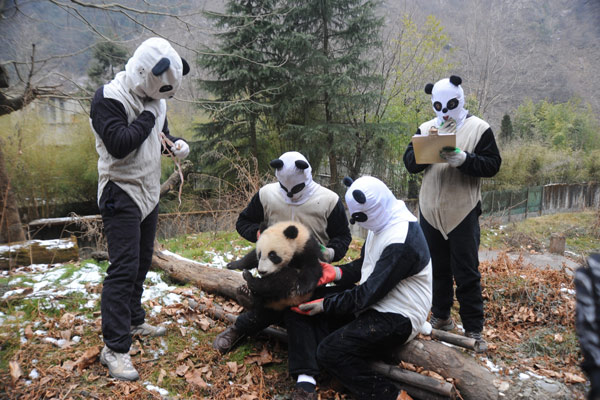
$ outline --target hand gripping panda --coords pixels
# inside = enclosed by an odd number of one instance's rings
[[[243,276],[247,283],[252,295],[255,307],[263,306],[271,309],[280,310],[303,303],[310,299],[322,275],[322,269],[319,259],[321,252],[320,245],[303,224],[293,221],[283,221],[262,229],[255,249],[239,260],[226,265],[228,269],[244,269]],[[254,277],[249,270],[257,267],[260,277]]]

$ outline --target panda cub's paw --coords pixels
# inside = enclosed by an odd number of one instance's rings
[[[227,264],[226,267],[227,269],[232,270],[243,269],[241,265],[240,259],[236,261],[234,261]]]

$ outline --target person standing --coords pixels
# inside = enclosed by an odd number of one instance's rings
[[[98,202],[107,242],[110,263],[103,285],[101,299],[102,333],[105,345],[100,354],[100,362],[108,367],[110,376],[122,380],[136,380],[140,376],[132,364],[129,353],[133,335],[160,336],[166,334],[166,328],[147,324],[141,301],[144,280],[151,264],[158,216],[161,168],[161,155],[170,152],[182,160],[189,154],[189,146],[184,140],[170,135],[166,115],[166,99],[173,97],[181,85],[182,77],[189,72],[189,66],[165,39],[151,37],[140,45],[126,64],[125,71],[117,73],[113,80],[96,91],[91,104],[90,123],[95,136],[98,155]]]
[[[433,267],[433,295],[431,324],[434,329],[451,330],[456,327],[450,313],[454,298],[454,281],[456,285],[456,297],[459,303],[459,312],[466,336],[478,340],[483,340],[484,308],[480,280],[478,253],[480,241],[479,217],[481,213],[481,178],[494,176],[500,169],[501,157],[490,125],[485,121],[468,113],[464,107],[465,99],[460,77],[452,76],[426,85],[425,92],[430,95],[436,117],[420,125],[416,135],[427,135],[432,127],[441,132],[456,133],[456,148],[443,148],[440,155],[446,162],[431,164],[416,164],[412,141],[408,146],[402,158],[407,169],[412,174],[424,172],[419,195],[419,220],[430,249]]]

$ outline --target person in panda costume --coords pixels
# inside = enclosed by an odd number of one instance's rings
[[[424,236],[415,216],[408,210],[404,202],[397,199],[383,182],[371,176],[364,176],[354,181],[345,177],[344,182],[348,187],[345,198],[351,218],[350,222],[369,230],[359,259],[338,267],[335,282],[342,290],[299,306],[286,315],[289,359],[293,361],[296,353],[308,353],[307,347],[311,348],[316,357],[308,358],[294,372],[315,376],[321,367],[336,378],[358,399],[394,400],[400,396],[399,390],[391,380],[373,371],[368,362],[374,357],[384,357],[391,347],[409,341],[428,326],[426,320],[431,306],[432,292],[432,271],[430,253]],[[291,399],[317,399],[314,389],[305,383],[302,388],[304,394]],[[298,386],[293,394],[299,393]]]
[[[456,297],[460,306],[459,312],[466,336],[481,341],[484,321],[484,310],[480,279],[478,254],[480,238],[479,216],[481,212],[481,177],[493,177],[501,166],[501,157],[492,130],[487,122],[471,114],[464,108],[465,100],[460,77],[453,76],[425,86],[425,92],[430,95],[436,117],[420,125],[416,135],[427,135],[432,127],[442,132],[453,132],[456,136],[456,148],[446,148],[439,154],[447,162],[427,165],[416,163],[412,142],[408,145],[403,158],[407,171],[416,174],[424,171],[419,196],[419,220],[430,248],[433,266],[433,298],[431,322],[434,329],[451,330],[456,326],[450,314],[454,299],[453,283],[456,282]]]
[[[240,214],[236,223],[236,231],[249,242],[257,242],[260,225],[269,226],[284,221],[296,221],[305,225],[321,246],[321,260],[334,263],[344,257],[352,239],[348,225],[348,221],[342,201],[336,193],[320,185],[312,179],[312,169],[307,159],[300,152],[290,151],[271,161],[270,166],[274,168],[277,181],[263,186],[252,198],[247,206]],[[265,308],[259,308],[242,313],[237,319],[235,323],[216,336],[212,346],[222,354],[227,352],[244,337],[256,334],[274,323],[282,321],[283,312]],[[326,275],[334,271],[330,264],[326,264],[323,271]],[[227,266],[231,269],[239,269],[238,263],[232,262]]]
[[[132,335],[158,336],[166,334],[166,329],[145,323],[145,313],[141,304],[144,280],[151,264],[158,214],[161,168],[161,155],[170,152],[182,160],[189,154],[189,147],[185,140],[170,136],[166,115],[166,99],[173,97],[181,85],[182,77],[189,72],[189,67],[167,41],[161,38],[150,38],[140,45],[126,64],[125,71],[119,72],[113,80],[96,91],[91,104],[90,121],[96,140],[96,148],[99,155],[98,166],[98,202],[107,242],[110,263],[103,285],[101,300],[102,332],[105,345],[100,356],[101,363],[108,367],[110,375],[120,380],[135,380],[139,378],[139,374],[132,364],[128,353],[132,342]]]

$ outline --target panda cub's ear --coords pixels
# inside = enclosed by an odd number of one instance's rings
[[[282,168],[284,164],[282,160],[280,159],[275,159],[271,161],[269,165],[273,168],[278,170]]]
[[[299,232],[297,227],[294,225],[289,225],[284,231],[284,236],[288,239],[293,239],[297,238]]]
[[[424,89],[424,90],[426,94],[430,95],[432,94],[433,86],[435,86],[431,83],[427,83]]]

